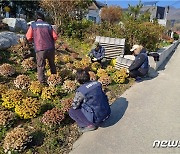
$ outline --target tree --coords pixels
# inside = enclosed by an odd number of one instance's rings
[[[108,6],[110,7],[106,7],[102,8],[101,12],[101,16],[100,14],[102,21],[106,21],[110,23],[111,24],[119,22],[122,16],[122,9],[120,7],[116,6]]]
[[[131,6],[130,3],[128,9],[131,16],[135,19],[137,19],[137,18],[140,13],[140,11],[143,6],[144,5],[140,2],[142,1],[139,1],[139,4],[135,6]]]
[[[45,0],[41,0],[40,5],[45,11],[49,13],[49,15],[50,15],[57,26],[60,27],[64,24],[66,24],[72,20],[74,19],[77,20],[82,20],[83,17],[86,12],[88,7],[89,7],[92,2],[92,0],[63,0],[53,1]]]
[[[39,2],[38,0],[36,1],[28,1],[20,0],[16,1],[12,0],[7,1],[3,0],[2,3],[3,6],[8,5],[11,1],[12,3],[13,4],[11,8],[11,12],[10,13],[15,17],[16,17],[16,13],[18,13],[17,10],[18,12],[18,7],[20,7],[22,12],[23,12],[23,15],[24,13],[27,17],[32,19],[33,17],[34,12],[38,10],[40,8],[39,6]]]
[[[150,15],[149,11],[143,12],[141,12],[142,5],[141,2],[141,0],[137,6],[133,6],[129,5],[128,10],[129,11],[125,13],[123,17],[124,31],[124,36],[126,39],[126,47],[127,51],[135,44],[140,44],[142,45],[150,51],[156,51],[158,45],[162,37],[163,31],[164,33],[164,28],[160,25],[154,20],[153,22],[150,22]]]

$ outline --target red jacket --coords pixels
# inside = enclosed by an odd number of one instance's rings
[[[34,41],[35,51],[50,50],[54,50],[55,48],[55,40],[57,40],[57,36],[58,37],[56,33],[50,24],[47,23],[39,19],[36,22],[32,23],[27,32],[26,37],[28,41],[32,41],[32,40]]]

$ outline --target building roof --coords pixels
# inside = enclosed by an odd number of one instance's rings
[[[151,5],[152,6],[157,4],[159,2],[157,1],[152,1],[148,2],[144,2],[143,4],[144,6],[148,6]]]
[[[95,0],[96,1],[94,1],[96,5],[99,9],[106,6],[107,5],[103,3]]]
[[[94,10],[101,9],[101,8],[106,6],[107,5],[103,3],[95,0],[93,2],[93,4],[88,8]]]

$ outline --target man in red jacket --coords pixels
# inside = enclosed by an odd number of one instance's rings
[[[56,74],[56,69],[54,61],[55,57],[55,42],[57,39],[57,35],[51,25],[46,22],[44,22],[44,16],[42,13],[38,12],[37,13],[37,21],[32,23],[27,32],[26,37],[28,41],[32,41],[33,40],[36,53],[37,67],[38,74],[38,78],[39,82],[43,84],[46,83],[45,74],[45,69],[46,59],[48,60],[51,72],[51,74]]]

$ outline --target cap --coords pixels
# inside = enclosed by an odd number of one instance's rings
[[[132,49],[129,51],[133,52],[134,50],[139,48],[141,46],[137,45],[133,45]]]

